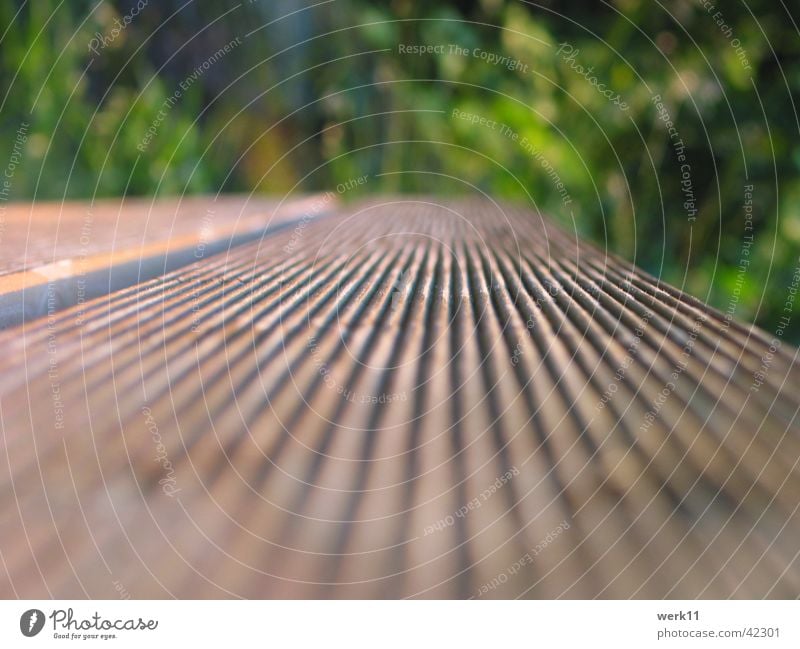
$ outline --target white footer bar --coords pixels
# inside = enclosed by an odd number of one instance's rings
[[[200,646],[247,647],[346,647],[350,648],[465,647],[531,647],[583,642],[616,647],[800,647],[800,603],[796,601],[351,601],[115,601],[0,601],[0,647],[90,646],[129,647],[183,647],[188,642],[201,642]]]

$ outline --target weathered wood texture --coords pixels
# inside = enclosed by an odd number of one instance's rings
[[[134,597],[797,597],[800,593],[800,440],[797,423],[800,371],[793,348],[770,351],[770,336],[734,321],[564,232],[530,211],[477,200],[387,199],[317,213],[318,205],[296,213],[285,228],[144,282],[0,333],[2,458],[0,462],[0,595],[115,598],[121,588]]]
[[[308,203],[316,201],[314,197],[289,201],[274,201],[236,197],[166,199],[157,203],[143,199],[128,199],[123,202],[104,200],[93,203],[45,203],[34,205],[13,204],[3,210],[0,237],[0,327],[8,327],[122,288],[153,278],[202,258],[260,238],[296,219]]]

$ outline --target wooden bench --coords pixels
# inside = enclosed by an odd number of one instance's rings
[[[477,199],[388,198],[341,206],[325,195],[289,201],[255,201],[240,197],[16,207],[8,216],[0,261],[4,331],[0,333],[0,426],[4,456],[0,464],[0,596],[28,598],[203,597],[277,597],[794,598],[800,594],[800,450],[797,352],[756,328],[737,322],[576,237],[531,210]]]

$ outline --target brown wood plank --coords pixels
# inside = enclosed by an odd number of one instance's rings
[[[568,234],[532,211],[475,200],[445,202],[422,198],[380,200],[338,208],[331,216],[290,228],[120,291],[0,333],[0,420],[4,457],[0,459],[0,596],[115,597],[120,584],[134,597],[796,597],[800,594],[799,437],[796,350],[784,345],[772,352],[767,333],[740,323],[728,323],[718,312]]]

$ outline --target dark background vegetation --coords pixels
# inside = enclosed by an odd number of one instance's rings
[[[587,237],[720,308],[775,332],[800,254],[800,130],[796,102],[800,79],[800,8],[775,0],[721,2],[710,12],[701,0],[533,3],[519,0],[409,1],[213,2],[154,0],[96,56],[87,45],[96,34],[107,35],[136,2],[39,1],[0,4],[2,104],[0,108],[0,138],[10,152],[19,124],[30,123],[22,161],[14,175],[11,200],[230,192],[289,194],[329,188],[352,177],[370,173],[370,181],[347,196],[378,192],[463,193],[480,189],[496,198],[530,201]],[[501,133],[451,118],[452,108],[490,116],[536,144],[564,182],[573,202],[567,208],[539,164]],[[476,58],[445,55],[410,56],[398,53],[399,43],[460,45],[510,56],[528,65],[528,72],[512,72]],[[653,94],[661,94],[685,145],[698,214],[694,224],[687,220],[679,163],[652,101]],[[209,67],[173,105],[144,153],[136,148],[168,98],[212,53],[239,36],[243,43]],[[581,51],[577,58],[631,106],[623,113],[555,54],[562,41]],[[739,273],[745,232],[744,186],[753,184],[753,243],[746,272]],[[787,330],[796,343],[800,337],[800,317],[795,313]],[[730,42],[736,37],[752,69],[746,70]],[[729,34],[714,20],[721,10]]]

